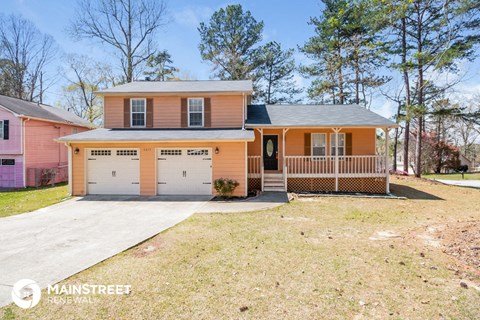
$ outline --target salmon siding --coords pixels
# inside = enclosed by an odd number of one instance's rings
[[[139,81],[118,86],[100,92],[104,99],[104,128],[59,139],[71,145],[71,165],[73,173],[70,182],[71,192],[75,195],[116,193],[121,194],[156,195],[180,193],[185,194],[215,194],[214,181],[219,178],[235,179],[239,184],[233,196],[246,196],[249,189],[280,191],[315,191],[388,192],[388,158],[376,154],[376,142],[377,128],[387,131],[397,124],[358,106],[250,105],[253,86],[251,81],[185,81],[165,82]]]
[[[188,127],[188,116],[186,115],[188,106],[188,99],[195,98],[203,99],[205,108],[207,100],[210,108],[208,118],[211,121],[203,127],[220,128],[241,128],[243,123],[243,95],[200,95],[197,93],[185,94],[187,95],[175,96],[168,95],[160,96],[141,96],[137,95],[133,96],[104,96],[104,128],[127,128],[131,127],[131,99],[144,99],[148,102],[151,101],[152,105],[152,125],[148,127],[148,113],[146,113],[146,121],[145,128],[177,128]],[[182,125],[182,107],[185,121]],[[183,108],[182,101],[184,102]]]

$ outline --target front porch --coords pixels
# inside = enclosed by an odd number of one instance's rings
[[[256,137],[255,142],[249,143],[248,154],[248,181],[249,189],[272,191],[310,192],[315,191],[344,192],[389,193],[388,158],[386,154],[376,155],[376,128],[331,128],[291,129],[287,128],[275,129],[256,128],[255,133]],[[278,137],[278,145],[269,146],[266,140],[272,137]],[[386,136],[384,149],[387,150],[388,142],[388,134]],[[312,135],[319,135],[323,139],[313,139]],[[385,133],[389,133],[387,128],[383,128]],[[274,170],[270,170],[272,166],[272,160]]]

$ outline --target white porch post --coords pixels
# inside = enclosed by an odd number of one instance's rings
[[[389,186],[389,128],[384,128],[385,134],[385,165],[386,185],[386,193],[390,193]]]
[[[335,191],[338,192],[339,190],[339,158],[338,153],[339,155],[338,148],[338,134],[341,129],[342,128],[333,128],[333,130],[335,134]]]
[[[283,128],[282,131],[282,155],[283,169],[283,173],[285,190],[286,192],[287,188],[287,172],[286,157],[285,159],[286,153],[286,133],[287,133],[289,129],[287,128]]]
[[[261,191],[265,190],[264,189],[264,171],[263,154],[263,128],[261,128],[257,130],[260,132],[261,137],[260,141],[261,141],[260,149],[261,148],[260,162],[261,180]]]
[[[248,196],[248,148],[246,140],[245,142],[245,152],[244,150],[245,158],[245,189],[244,187],[245,196]]]

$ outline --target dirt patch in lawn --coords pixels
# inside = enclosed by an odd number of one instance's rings
[[[474,268],[480,275],[480,221],[467,221],[465,222],[460,222],[456,224],[447,224],[442,232],[437,232],[437,236],[441,241],[443,248],[443,252],[455,258],[470,267]]]

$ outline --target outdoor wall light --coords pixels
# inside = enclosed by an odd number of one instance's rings
[[[79,150],[80,151],[78,147],[74,149],[74,154],[77,154],[75,155],[79,154]]]
[[[217,146],[215,149],[215,154],[219,154],[219,149]]]

